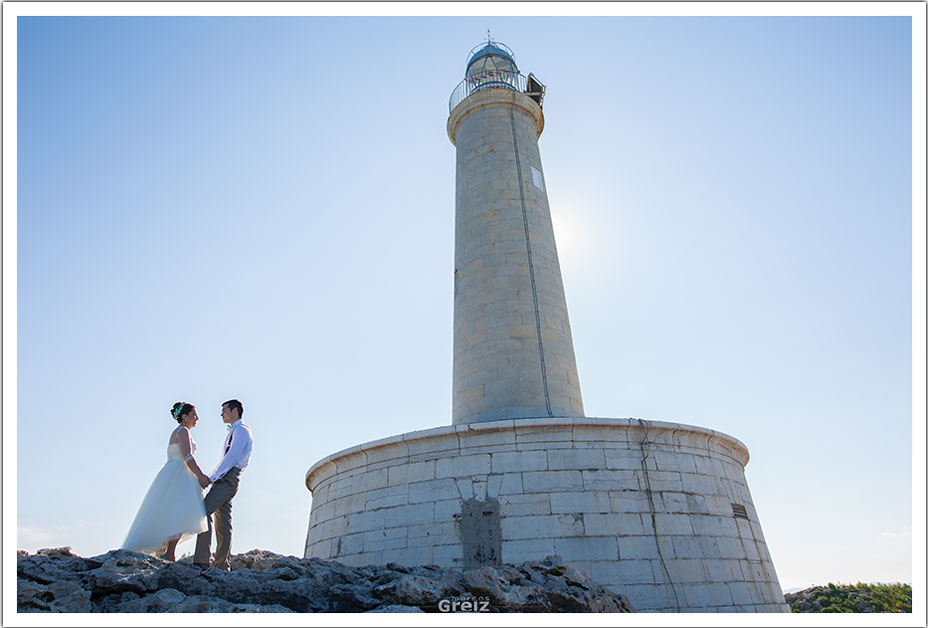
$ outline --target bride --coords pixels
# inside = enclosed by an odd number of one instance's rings
[[[167,451],[168,459],[151,484],[122,545],[122,549],[162,556],[169,561],[174,561],[176,545],[208,529],[203,492],[210,482],[208,477],[201,471],[194,458],[196,447],[190,436],[190,430],[196,425],[198,418],[195,406],[185,402],[177,402],[172,408],[171,415],[179,425],[171,434]]]

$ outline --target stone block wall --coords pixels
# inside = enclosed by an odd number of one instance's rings
[[[452,411],[454,424],[502,419],[545,416],[584,416],[566,302],[537,139],[543,124],[542,109],[528,96],[508,89],[489,89],[472,94],[455,107],[448,119],[448,133],[456,148],[454,316]]]
[[[749,454],[740,442],[719,432],[680,424],[622,419],[562,418],[493,421],[414,432],[354,447],[321,460],[308,471],[306,481],[314,496],[304,556],[334,559],[352,565],[396,563],[412,565],[471,566],[482,561],[516,563],[558,555],[617,593],[626,594],[639,611],[788,612],[743,473]]]

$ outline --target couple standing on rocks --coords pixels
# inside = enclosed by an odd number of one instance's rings
[[[168,460],[156,476],[146,494],[121,548],[159,556],[174,562],[177,544],[197,535],[193,564],[204,569],[209,567],[212,530],[215,521],[217,546],[212,565],[228,572],[231,543],[231,501],[238,489],[240,474],[248,465],[253,446],[251,430],[242,422],[243,406],[236,398],[222,403],[221,416],[229,431],[225,440],[222,457],[213,472],[208,476],[201,471],[195,459],[196,446],[189,433],[199,419],[194,405],[186,402],[175,403],[170,414],[179,425],[171,434],[167,450]],[[211,485],[209,491],[204,495],[204,490]]]

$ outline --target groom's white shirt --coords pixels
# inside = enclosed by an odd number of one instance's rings
[[[229,450],[220,461],[216,468],[209,477],[211,482],[215,482],[234,467],[244,470],[247,466],[252,452],[253,444],[253,438],[250,430],[241,419],[232,424],[226,439],[223,444],[223,452],[228,444]],[[228,443],[231,438],[231,444]]]

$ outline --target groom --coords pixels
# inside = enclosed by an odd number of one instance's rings
[[[198,535],[193,561],[194,565],[203,568],[209,567],[209,558],[212,532],[215,518],[217,546],[213,562],[213,566],[226,571],[230,570],[229,560],[232,527],[231,522],[232,507],[230,502],[238,491],[240,473],[247,467],[253,447],[253,438],[250,430],[242,421],[243,407],[240,401],[233,399],[222,404],[221,419],[228,425],[229,431],[224,444],[224,454],[217,467],[209,477],[212,487],[205,497],[208,530]]]

